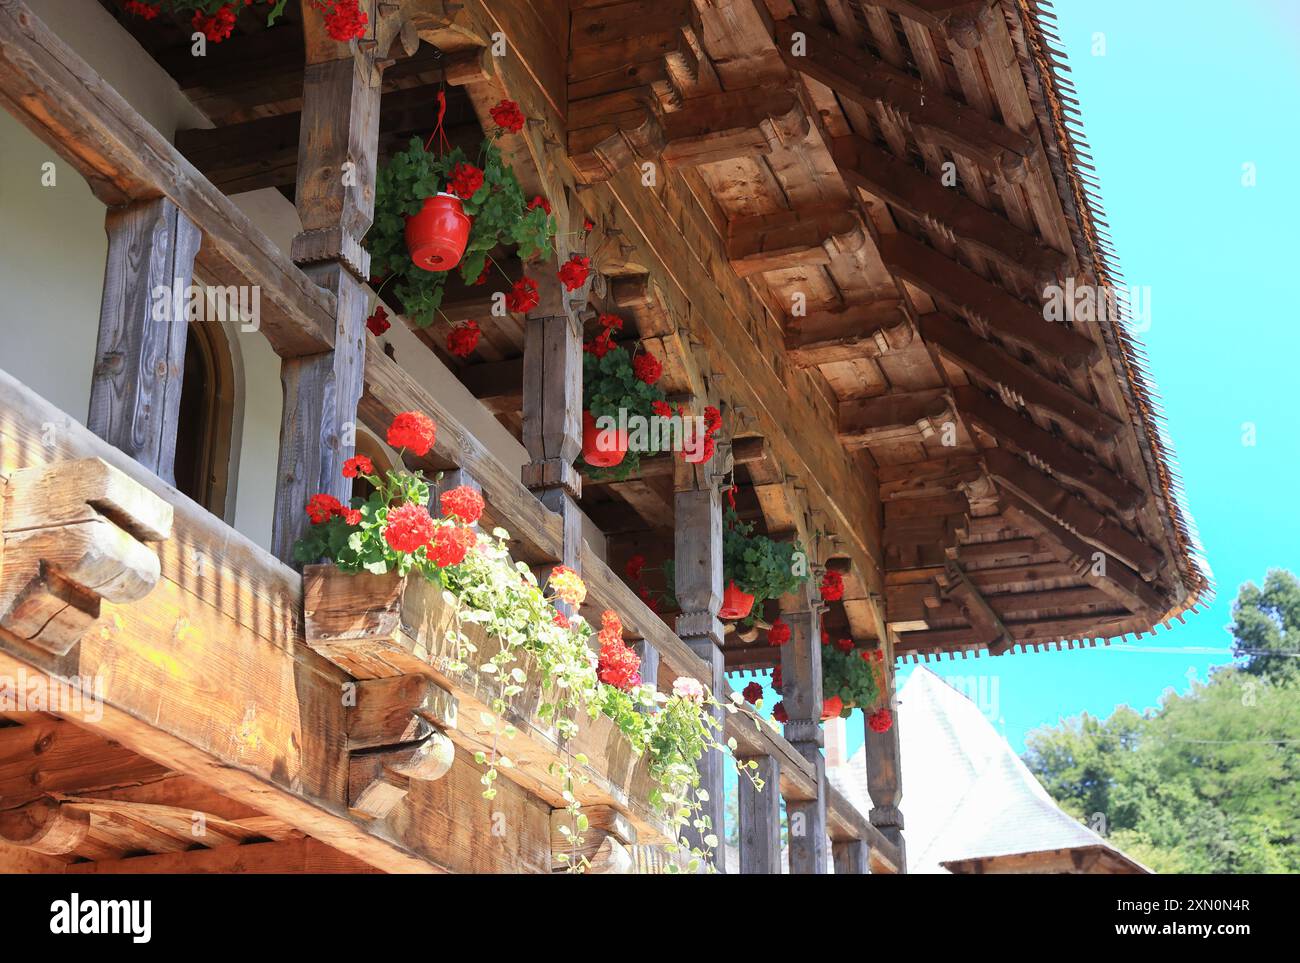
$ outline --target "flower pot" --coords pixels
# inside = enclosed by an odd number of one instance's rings
[[[843,710],[843,706],[842,699],[837,695],[823,700],[821,719],[826,721],[840,716]]]
[[[738,619],[746,617],[751,611],[754,601],[754,596],[741,591],[732,580],[728,584],[724,592],[722,604],[718,613],[719,618],[726,619]]]
[[[458,264],[465,251],[472,221],[464,212],[461,199],[451,194],[440,193],[426,199],[420,211],[406,220],[405,239],[414,265],[428,271],[448,271]]]
[[[606,468],[616,466],[622,462],[628,449],[628,434],[626,430],[615,430],[603,432],[598,428],[596,420],[589,411],[583,411],[583,440],[582,453],[584,461],[593,467]]]

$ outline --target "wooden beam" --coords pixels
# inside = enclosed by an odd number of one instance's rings
[[[877,242],[881,257],[890,271],[936,299],[952,305],[963,316],[976,323],[986,325],[1001,336],[1029,350],[1059,361],[1069,367],[1080,367],[1100,359],[1100,348],[1089,338],[1073,330],[1046,320],[1041,311],[1021,301],[997,285],[907,234],[898,233],[879,235]]]
[[[971,582],[959,564],[949,561],[942,581],[948,594],[955,599],[963,614],[972,627],[975,638],[987,648],[990,655],[1000,655],[1006,652],[1014,641],[1000,617]]]
[[[880,465],[877,470],[881,500],[887,502],[897,500],[932,497],[936,494],[952,490],[983,477],[984,469],[977,455],[956,455],[943,458],[935,458],[895,465]]]
[[[131,874],[313,874],[336,873],[363,874],[383,872],[311,837],[277,842],[265,842],[89,862],[73,863],[66,868],[65,873],[82,875]]]
[[[959,386],[952,393],[958,412],[997,439],[999,443],[1045,464],[1055,475],[1086,490],[1126,514],[1135,510],[1146,499],[1143,491],[1108,468],[1079,451],[1017,412],[972,386]]]
[[[832,155],[846,184],[866,191],[928,224],[939,223],[960,242],[965,242],[1004,266],[1029,277],[1036,287],[1064,275],[1070,262],[1069,257],[1048,247],[1032,234],[1022,230],[997,213],[982,206],[958,190],[945,186],[931,175],[857,135],[849,134],[835,138],[831,145]]]
[[[821,82],[839,94],[868,106],[880,103],[897,111],[951,149],[1015,180],[1023,178],[1032,143],[1024,136],[933,89],[927,89],[921,81],[883,61],[877,60],[865,49],[804,17],[791,17],[776,22],[776,46],[789,68]]]
[[[1051,478],[1003,449],[987,449],[981,455],[989,473],[998,483],[1012,491],[1042,512],[1051,516],[1094,546],[1121,559],[1147,580],[1155,579],[1166,562],[1164,557],[1156,550],[1121,525],[1110,520],[1084,500],[1064,490]]]
[[[990,5],[992,0],[872,0],[872,5],[918,22],[951,38],[960,48],[970,50],[978,46],[983,38],[982,20]]]
[[[913,342],[914,330],[904,311],[901,301],[889,299],[862,303],[853,303],[831,309],[816,309],[806,315],[788,318],[786,322],[785,347],[791,362],[801,367],[879,357],[906,348]]]
[[[1015,644],[1049,643],[1064,640],[1090,640],[1114,638],[1149,628],[1150,623],[1143,624],[1144,618],[1125,611],[1074,617],[1022,620],[1010,620],[1005,623],[1015,639]],[[982,649],[982,644],[973,641],[969,627],[898,632],[897,654],[951,649]]]
[[[192,167],[167,140],[19,0],[8,0],[0,6],[0,104],[88,180],[94,194],[109,207],[166,196],[204,233],[196,264],[198,272],[210,285],[254,285],[263,293],[259,328],[282,357],[318,352],[332,345],[334,336],[333,314],[328,296],[308,280],[251,221]]]
[[[839,437],[846,446],[858,447],[902,439],[914,440],[918,434],[924,439],[932,437],[942,431],[944,421],[953,421],[950,398],[944,388],[923,391],[889,394],[869,399],[856,399],[839,403]]]
[[[776,270],[831,264],[834,257],[859,250],[866,243],[867,235],[856,213],[841,206],[833,208],[812,208],[805,210],[784,210],[776,213],[733,217],[727,225],[727,252],[733,269],[741,278]]]
[[[157,781],[167,774],[166,768],[65,720],[34,713],[24,725],[0,728],[0,797],[6,807],[22,806],[51,793],[73,793]]]
[[[168,199],[160,198],[110,210],[105,221],[109,240],[87,426],[173,485],[176,442],[188,327],[186,312],[201,235],[197,226]],[[169,292],[163,299],[156,296],[159,290]]]

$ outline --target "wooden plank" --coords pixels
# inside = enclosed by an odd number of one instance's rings
[[[256,286],[266,296],[261,304],[260,329],[282,357],[322,351],[334,342],[329,297],[309,282],[258,228],[188,162],[106,82],[38,19],[22,0],[0,1],[0,104],[86,178],[98,198],[111,207],[167,195],[204,236],[197,261],[198,273],[211,284]]]
[[[197,227],[165,197],[108,211],[106,225],[109,241],[87,426],[171,484],[175,484],[174,465],[188,324],[185,308],[193,280],[193,264],[202,238]],[[154,293],[161,288],[171,294],[161,300]]]
[[[751,774],[765,785],[762,791],[756,789],[750,776],[741,775],[738,780],[738,813],[739,869],[741,874],[781,874],[783,865],[781,839],[780,798],[777,789],[780,779],[780,761],[771,756],[761,756],[749,761],[757,763],[757,769]]]
[[[86,791],[152,782],[163,778],[167,772],[165,768],[70,722],[49,716],[33,714],[31,721],[23,725],[0,728],[0,798],[6,808],[21,806],[50,793]]]
[[[141,874],[311,874],[336,873],[364,874],[382,871],[314,839],[306,838],[279,842],[270,842],[133,857],[122,859],[72,863],[64,871],[72,875]]]
[[[1071,367],[1079,367],[1100,359],[1100,350],[1091,339],[1073,330],[1044,319],[1041,311],[1019,300],[1002,288],[907,234],[899,233],[879,235],[877,242],[881,257],[891,272],[916,286],[932,297],[952,305],[965,317],[976,323],[985,325],[1008,340]]]

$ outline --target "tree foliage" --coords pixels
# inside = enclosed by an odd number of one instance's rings
[[[1271,572],[1262,591],[1249,584],[1242,589],[1234,609],[1237,652],[1246,662],[1214,669],[1208,682],[1194,684],[1186,694],[1167,693],[1158,710],[1142,714],[1122,705],[1105,721],[1086,715],[1029,734],[1025,761],[1063,809],[1110,837],[1117,846],[1159,872],[1206,873],[1300,873],[1300,676],[1284,650],[1300,639],[1300,585],[1288,572]]]

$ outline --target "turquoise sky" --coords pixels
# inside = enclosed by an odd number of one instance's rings
[[[1060,0],[1055,8],[1120,265],[1128,284],[1151,287],[1151,328],[1143,336],[1192,510],[1219,590],[1211,609],[1138,642],[1085,651],[1047,652],[928,663],[939,674],[960,679],[1019,752],[1029,730],[1083,712],[1106,716],[1117,706],[1154,707],[1167,689],[1186,690],[1192,673],[1203,679],[1210,667],[1228,662],[1230,609],[1239,587],[1278,566],[1300,572],[1300,514],[1295,500],[1300,481],[1300,401],[1300,319],[1293,313],[1300,231],[1300,0]],[[849,723],[851,749],[862,743],[859,713]],[[1256,186],[1243,186],[1243,164],[1255,164]],[[1255,445],[1243,445],[1246,423],[1254,425]],[[1093,55],[1097,35],[1104,37],[1104,54]]]

